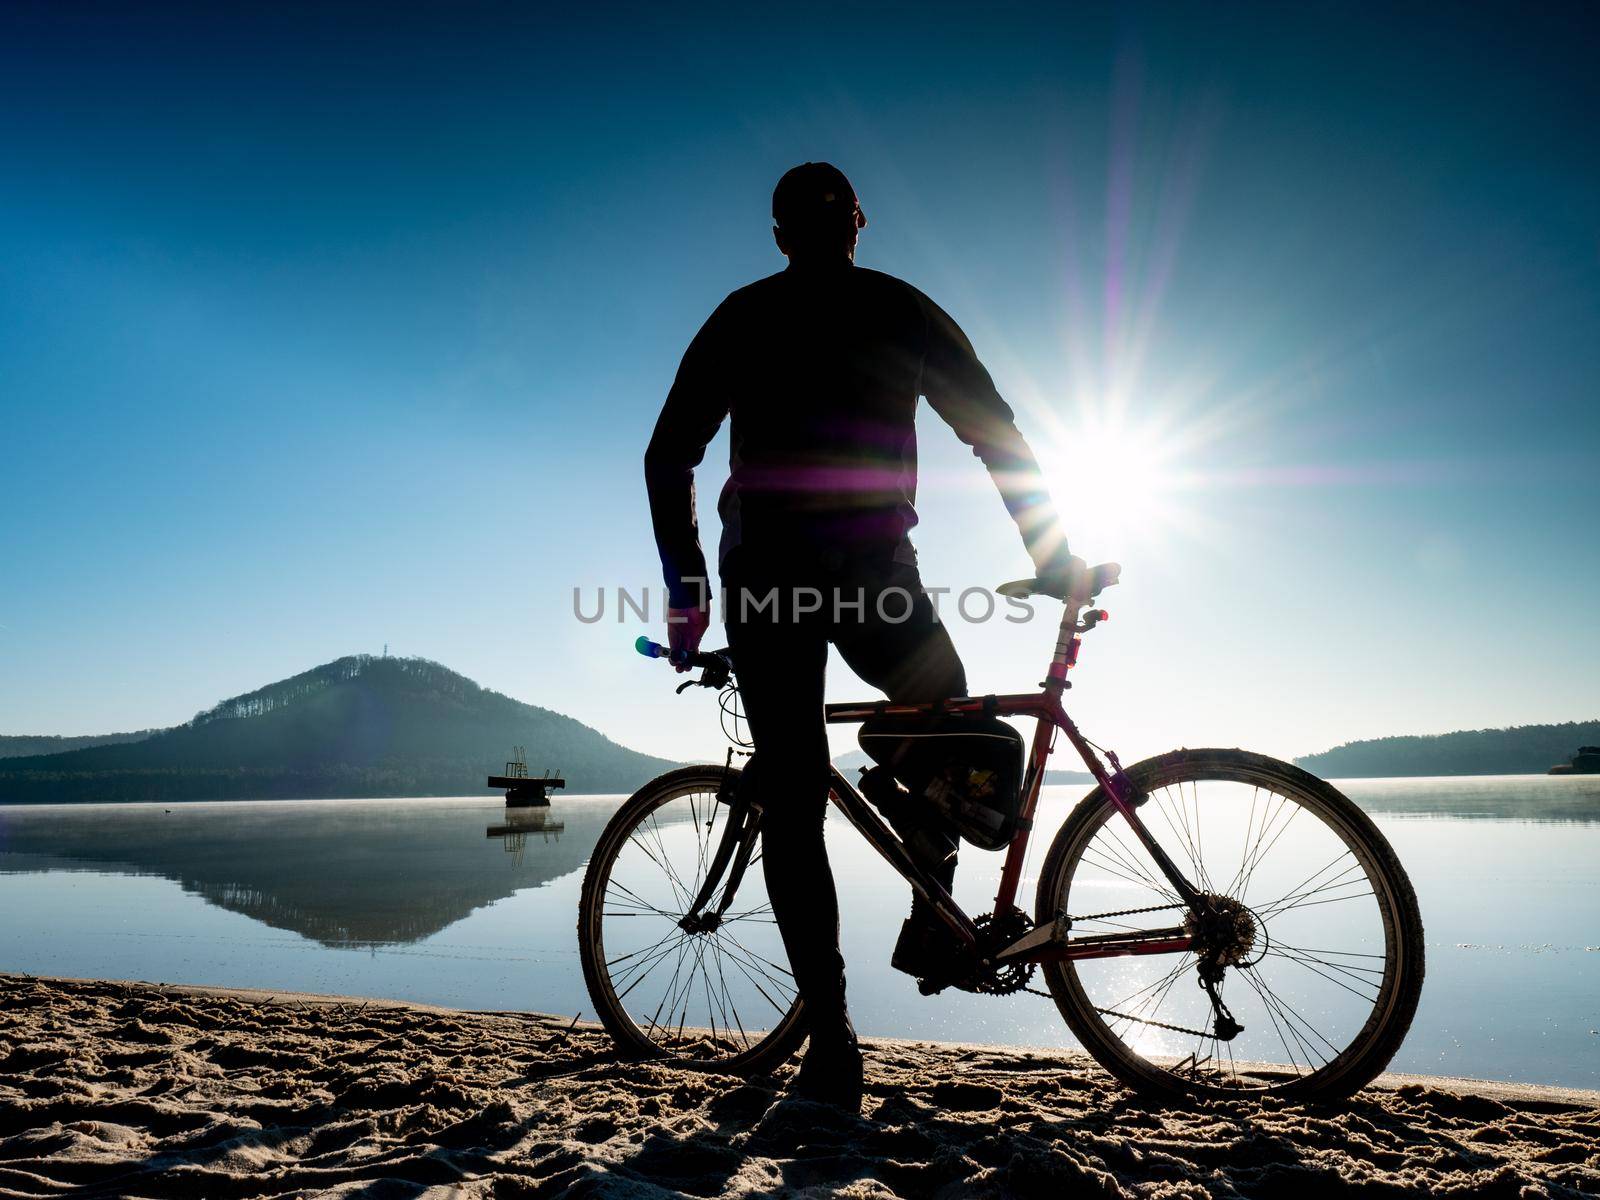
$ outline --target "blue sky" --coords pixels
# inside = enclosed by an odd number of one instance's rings
[[[431,657],[508,694],[574,714],[627,744],[680,758],[717,751],[713,711],[629,651],[638,621],[576,622],[571,590],[659,587],[638,461],[682,348],[723,294],[780,266],[766,216],[772,182],[793,162],[827,158],[851,174],[869,218],[857,261],[916,282],[962,321],[1048,464],[1076,550],[1126,565],[1110,624],[1088,640],[1073,699],[1085,730],[1131,755],[1212,742],[1296,755],[1352,738],[1600,715],[1600,469],[1600,147],[1592,133],[1600,17],[1585,7],[1493,8],[970,6],[679,13],[639,7],[550,18],[536,6],[131,8],[8,4],[0,35],[0,733],[95,732],[180,722],[217,700],[345,653],[380,650]],[[919,548],[928,582],[960,589],[1025,574],[1028,562],[979,464],[925,411]],[[1035,625],[954,625],[975,688],[1031,686],[1054,639],[1044,613]],[[701,475],[706,528],[727,457],[719,438]],[[830,679],[839,699],[860,688],[840,664]]]

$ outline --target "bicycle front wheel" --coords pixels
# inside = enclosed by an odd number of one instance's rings
[[[688,914],[710,871],[718,869],[717,851],[727,833],[739,771],[715,766],[691,766],[667,773],[646,785],[621,807],[601,835],[584,877],[578,927],[581,959],[588,989],[600,1019],[624,1053],[752,1074],[772,1069],[792,1055],[806,1034],[803,1010],[764,884],[759,842],[732,898],[725,895],[731,873],[724,868],[705,909],[722,913],[716,921],[695,920]]]
[[[1389,1064],[1415,1015],[1424,973],[1423,929],[1413,889],[1391,847],[1369,817],[1331,785],[1290,764],[1238,750],[1181,750],[1139,763],[1126,771],[1142,801],[1137,815],[1159,846],[1204,898],[1199,912],[1185,905],[1116,807],[1098,788],[1079,804],[1052,842],[1039,882],[1036,917],[1041,923],[1068,913],[1074,938],[1183,927],[1190,948],[1174,953],[1072,960],[1044,965],[1043,976],[1066,1022],[1088,1051],[1119,1079],[1142,1090],[1172,1094],[1274,1093],[1306,1099],[1338,1099],[1365,1085]]]

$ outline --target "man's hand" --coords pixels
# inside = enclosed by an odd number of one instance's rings
[[[688,665],[680,662],[681,658],[697,651],[710,623],[708,609],[700,607],[678,608],[669,607],[667,611],[668,645],[675,670],[682,674],[690,669]]]
[[[1035,561],[1036,578],[1056,584],[1067,584],[1076,578],[1080,578],[1086,567],[1085,561],[1069,552],[1064,545],[1059,545],[1052,553]]]

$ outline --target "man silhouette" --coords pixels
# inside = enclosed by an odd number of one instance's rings
[[[916,522],[915,410],[922,395],[988,468],[1042,577],[1065,570],[1067,550],[1034,456],[970,344],[953,320],[917,289],[893,277],[853,265],[857,238],[867,222],[850,182],[836,167],[808,162],[785,173],[773,193],[774,236],[788,268],[732,293],[713,313],[687,349],[646,451],[644,472],[669,598],[668,638],[673,651],[696,649],[711,619],[706,563],[698,537],[692,474],[724,418],[731,417],[730,477],[719,498],[724,619],[756,752],[744,777],[763,805],[763,862],[769,897],[810,1023],[810,1044],[791,1090],[801,1096],[858,1110],[862,1092],[862,1057],[847,1013],[835,891],[823,840],[829,757],[823,712],[826,659],[830,642],[859,676],[902,704],[966,695],[964,667],[922,587],[908,533]],[[895,949],[894,966],[916,975],[928,975],[948,937],[929,911],[916,902]],[[955,842],[940,832],[929,868],[947,884],[953,879]]]

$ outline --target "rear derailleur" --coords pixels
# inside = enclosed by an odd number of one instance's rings
[[[1213,1027],[1211,1035],[1217,1041],[1230,1042],[1245,1030],[1238,1022],[1222,1000],[1218,991],[1218,985],[1222,980],[1225,969],[1222,965],[1203,959],[1198,967],[1199,985],[1207,994],[1213,1009]]]

